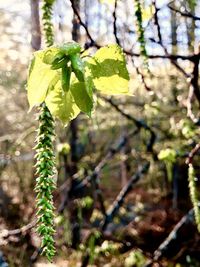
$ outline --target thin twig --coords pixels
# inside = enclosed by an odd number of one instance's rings
[[[153,149],[154,144],[156,139],[156,134],[154,132],[144,121],[138,120],[129,114],[125,113],[112,99],[113,98],[108,98],[101,96],[101,98],[108,102],[112,106],[123,116],[127,118],[129,120],[133,122],[138,128],[139,129],[143,128],[149,131],[150,133],[150,139],[147,145],[147,151],[150,152],[154,152]],[[156,155],[154,155],[155,157],[156,159]]]
[[[77,9],[76,8],[73,0],[70,0],[72,8],[74,13],[77,17],[81,26],[84,28],[87,36],[90,41],[90,43],[85,45],[87,49],[88,48],[93,47],[99,48],[103,47],[95,41],[91,35],[89,30],[87,26],[83,21]],[[148,54],[148,58],[153,59],[164,59],[175,60],[182,59],[180,60],[194,61],[197,56],[195,55],[183,55],[177,54],[175,55],[167,53],[169,54],[165,55],[154,55]],[[140,53],[135,53],[131,51],[124,49],[124,53],[125,53],[130,56],[136,57],[140,57],[141,56]]]
[[[31,229],[36,225],[36,219],[34,220],[30,223],[21,227],[22,228],[18,228],[13,230],[2,230],[0,234],[0,240],[4,240],[9,238],[11,236],[18,235],[22,235],[27,232]]]
[[[161,30],[158,17],[158,13],[160,9],[158,8],[157,7],[156,2],[157,1],[153,0],[153,5],[155,10],[154,17],[154,21],[157,28],[158,38],[158,43],[163,49],[165,53],[165,55],[178,70],[187,78],[191,76],[186,73],[186,72],[177,62],[178,57],[176,58],[177,57],[173,55],[173,56],[169,54],[167,48],[164,46],[162,37],[161,32]],[[192,61],[194,56],[193,54],[191,62]],[[185,57],[180,58],[179,56],[179,59],[183,59]],[[155,40],[154,42],[156,42]],[[191,59],[191,56],[190,57]]]
[[[118,0],[115,0],[113,15],[113,33],[115,37],[116,42],[119,46],[120,45],[120,41],[118,37],[117,28],[117,17],[116,13],[117,9]]]
[[[101,232],[104,232],[106,229],[109,223],[111,222],[123,203],[125,198],[130,191],[131,191],[133,187],[148,170],[149,168],[149,162],[148,162],[143,165],[131,178],[128,182],[122,189],[118,195],[112,206],[110,208],[106,214],[106,215],[100,224],[100,228]],[[88,266],[89,261],[90,257],[90,251],[87,251],[83,257],[82,263],[81,267],[85,267]],[[102,239],[100,235],[99,237],[94,239],[94,245],[100,244],[102,241]],[[91,232],[86,242],[91,238],[92,234]]]
[[[198,144],[196,144],[196,145],[190,152],[186,160],[186,164],[188,164],[188,165],[192,163],[194,156],[199,152],[200,148],[200,143]]]
[[[86,177],[79,183],[73,188],[72,187],[72,192],[69,192],[69,195],[73,195],[74,193],[79,191],[93,181],[98,180],[100,174],[102,170],[111,158],[123,148],[127,142],[128,139],[138,133],[138,129],[136,129],[132,131],[127,135],[121,138],[120,139],[117,143],[116,147],[111,147],[107,153],[96,166],[92,172],[92,174],[91,174]],[[65,199],[60,205],[58,211],[61,212],[63,211],[67,203],[66,200],[68,199]],[[66,184],[68,183],[66,183],[62,185],[61,190],[63,190]],[[73,178],[77,178],[78,175],[76,173],[73,177]]]
[[[179,10],[173,7],[169,4],[167,5],[169,8],[170,9],[176,13],[177,13],[184,17],[191,18],[191,19],[196,21],[200,21],[200,17],[196,16],[189,12],[185,12],[187,13],[180,11],[182,10]]]
[[[145,165],[140,168],[139,169],[137,173],[133,175],[127,183],[122,189],[119,193],[115,200],[109,209],[104,220],[101,225],[102,232],[103,231],[105,231],[107,226],[108,226],[109,222],[111,222],[114,217],[122,205],[124,201],[125,198],[132,189],[133,187],[133,185],[135,185],[143,175],[144,174],[148,171],[150,164],[148,161]]]

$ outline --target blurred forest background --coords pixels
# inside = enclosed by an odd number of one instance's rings
[[[57,232],[55,237],[57,252],[54,263],[48,263],[39,254],[40,240],[33,227],[35,223],[35,194],[33,190],[35,184],[34,157],[33,149],[37,126],[37,109],[28,113],[28,103],[25,89],[28,65],[33,51],[45,47],[40,24],[41,12],[41,2],[37,0],[8,0],[0,2],[0,119],[1,123],[0,134],[0,267],[53,266],[71,267],[76,266],[123,266],[127,267],[162,266],[178,267],[187,266],[196,267],[200,266],[200,238],[194,221],[188,186],[188,162],[192,162],[198,178],[200,174],[199,155],[200,120],[199,115],[200,95],[199,78],[200,0],[142,0],[142,15],[149,69],[147,71],[146,59],[140,51],[136,24],[134,0],[92,0],[56,0],[54,4],[53,22],[55,29],[55,42],[60,43],[75,40],[87,49],[95,50],[100,47],[112,43],[118,43],[124,49],[131,78],[130,87],[130,96],[109,97],[96,95],[96,111],[90,119],[82,113],[65,129],[57,122],[56,127],[57,138],[55,145],[58,187],[55,193],[56,216],[55,221]],[[95,237],[101,235],[101,242],[95,243]]]

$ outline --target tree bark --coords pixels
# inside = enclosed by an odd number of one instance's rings
[[[39,8],[39,0],[30,0],[31,14],[31,44],[32,48],[36,51],[40,49],[41,47],[41,30],[40,25]]]

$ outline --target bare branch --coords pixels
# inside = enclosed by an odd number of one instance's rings
[[[115,0],[115,2],[113,14],[113,33],[115,37],[116,42],[119,46],[120,45],[120,41],[118,37],[117,30],[117,17],[116,13],[117,9],[118,0]]]
[[[182,12],[182,11],[177,9],[173,7],[169,4],[167,5],[169,8],[170,9],[176,13],[177,13],[184,17],[191,18],[191,19],[196,21],[200,21],[200,17],[196,16],[191,13],[187,12],[187,13]]]
[[[200,143],[198,144],[196,144],[196,145],[191,151],[188,156],[186,160],[186,164],[188,164],[188,165],[192,163],[194,156],[199,152],[200,148]]]
[[[117,197],[112,205],[109,209],[104,220],[101,225],[101,229],[104,231],[105,231],[107,226],[112,220],[116,214],[123,203],[125,198],[132,189],[133,187],[133,185],[135,185],[143,175],[144,174],[148,171],[150,164],[148,161],[146,164],[139,169],[137,173],[132,176],[128,182],[122,189],[119,193]]]
[[[149,131],[151,136],[150,135],[150,139],[147,145],[147,151],[151,152],[155,152],[153,150],[153,146],[155,142],[156,138],[156,134],[154,132],[144,121],[138,120],[129,114],[125,113],[117,104],[113,103],[115,102],[111,99],[113,98],[108,98],[101,96],[100,97],[109,103],[123,116],[134,123],[138,129],[144,128],[145,129]],[[155,158],[156,160],[156,156],[154,153]]]

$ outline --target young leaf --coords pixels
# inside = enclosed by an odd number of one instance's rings
[[[71,71],[71,67],[66,66],[62,68],[62,88],[64,92],[67,92],[69,89],[70,85]]]
[[[80,53],[81,49],[81,47],[78,43],[74,42],[69,42],[64,44],[60,47],[60,51],[61,51],[66,55],[71,55],[75,54]]]
[[[117,45],[109,45],[98,50],[92,59],[89,59],[85,64],[90,70],[92,75],[95,88],[103,93],[111,95],[114,94],[129,94],[128,82],[129,84],[129,75],[127,70],[126,65],[125,57],[121,48]]]
[[[33,59],[29,69],[29,74],[27,84],[28,95],[28,99],[30,107],[30,109],[35,105],[42,103],[45,99],[47,95],[48,89],[50,89],[55,85],[58,80],[60,76],[60,72],[53,70],[51,70],[51,66],[44,63],[43,61],[44,51],[39,51],[34,54],[34,59]]]
[[[47,106],[49,109],[52,115],[54,115],[54,116],[62,121],[64,125],[67,125],[67,123],[76,117],[80,112],[80,110],[76,104],[74,100],[70,91],[70,90],[67,92],[63,92],[61,81],[59,81],[54,88],[54,89],[49,92],[47,97],[45,101]]]
[[[77,78],[80,82],[84,82],[84,74],[85,70],[84,68],[84,64],[80,57],[78,56],[80,55],[74,54],[76,55],[71,55],[70,57],[72,69],[75,74]]]
[[[64,57],[60,60],[54,60],[51,66],[51,69],[54,70],[65,67],[66,66],[67,66],[68,59]]]
[[[60,60],[66,55],[62,52],[61,52],[59,47],[49,47],[51,48],[47,48],[44,53],[43,58],[43,62],[46,64],[52,64],[56,59],[59,60]]]
[[[92,88],[90,83],[86,81],[84,82],[80,82],[76,80],[71,84],[70,89],[70,90],[74,98],[75,102],[80,109],[82,111],[86,113],[87,113],[90,117],[93,106]]]

